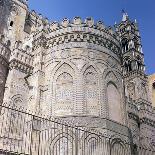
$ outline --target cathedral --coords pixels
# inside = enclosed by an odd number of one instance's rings
[[[148,76],[145,72],[145,66],[140,34],[137,21],[131,20],[126,12],[123,12],[123,17],[119,24],[116,23],[112,26],[107,27],[102,21],[95,22],[92,18],[87,18],[83,21],[80,17],[76,17],[70,20],[66,18],[59,22],[52,22],[42,16],[42,15],[28,9],[28,0],[0,0],[0,155],[86,155],[155,155],[155,74]]]

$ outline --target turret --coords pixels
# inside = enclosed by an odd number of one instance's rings
[[[148,100],[148,93],[147,95],[148,89],[147,82],[147,78],[145,74],[144,55],[142,49],[140,33],[139,33],[137,21],[131,21],[127,13],[125,12],[123,12],[123,17],[121,22],[117,27],[118,32],[120,36],[120,38],[122,49],[122,66],[124,79],[126,87],[126,96],[135,100],[142,99]]]
[[[118,30],[120,35],[122,48],[123,64],[123,72],[124,76],[128,76],[128,74],[135,72],[138,74],[145,74],[144,60],[144,56],[142,51],[141,38],[139,34],[138,26],[136,21],[134,22],[133,22],[130,20],[128,15],[124,11],[122,21],[119,25],[119,29]]]

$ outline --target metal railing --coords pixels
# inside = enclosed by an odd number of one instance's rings
[[[51,118],[49,119],[45,118],[29,113],[15,109],[11,107],[4,106],[0,106],[0,155],[6,154],[9,155],[21,154],[24,155],[130,155],[131,151],[130,144],[125,142],[118,138],[113,139],[105,135],[96,129],[91,129],[84,127],[79,127],[69,124],[65,122],[60,119]]]

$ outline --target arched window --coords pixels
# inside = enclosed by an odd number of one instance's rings
[[[123,39],[122,42],[122,46],[123,52],[129,51],[128,50],[128,40],[127,39]]]
[[[117,87],[111,82],[109,82],[107,88],[108,103],[109,109],[109,115],[110,119],[121,123],[122,122],[121,113],[121,105],[120,94]]]
[[[13,27],[14,22],[12,20],[10,23],[10,27]]]
[[[137,56],[137,68],[140,72],[142,69],[142,62],[141,58]]]
[[[131,61],[129,57],[126,57],[124,60],[124,65],[126,72],[128,72],[132,71]]]

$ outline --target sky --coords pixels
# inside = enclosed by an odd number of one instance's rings
[[[87,17],[93,17],[96,21],[100,20],[104,22],[106,26],[114,25],[115,22],[119,23],[121,21],[122,17],[122,9],[124,9],[132,20],[136,19],[138,23],[142,40],[143,50],[145,57],[146,70],[147,74],[151,74],[155,73],[155,0],[29,0],[29,7],[30,9],[42,14],[45,17],[52,21],[60,21],[64,18],[66,17],[70,19],[71,19],[76,16],[80,16],[83,20]]]

